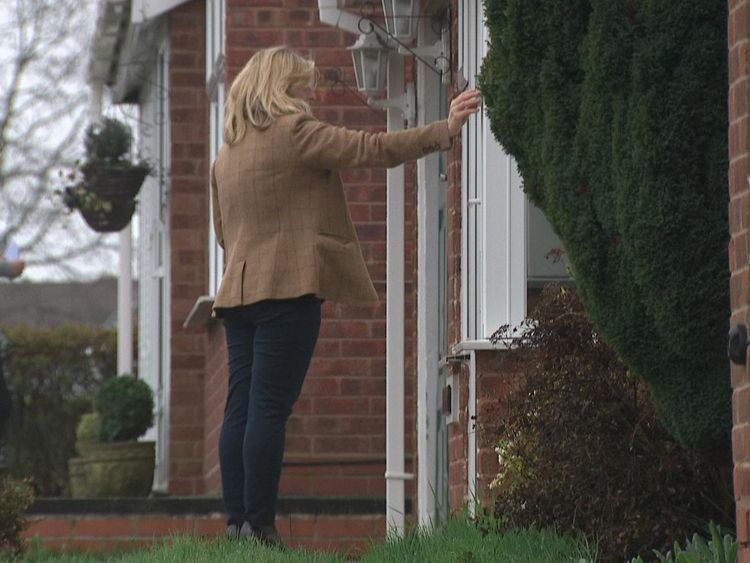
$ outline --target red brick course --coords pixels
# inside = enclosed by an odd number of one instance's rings
[[[728,260],[731,272],[730,289],[732,312],[731,325],[747,324],[749,277],[747,228],[749,222],[748,211],[748,178],[750,158],[750,149],[748,111],[748,84],[750,77],[750,3],[746,0],[729,1],[728,40],[729,82],[729,127],[728,131],[729,151],[729,190],[730,196],[729,217],[731,238],[728,248]],[[731,375],[733,390],[733,415],[734,427],[732,435],[734,459],[734,485],[737,515],[737,536],[740,543],[739,562],[750,562],[750,533],[748,522],[750,507],[750,409],[748,401],[750,397],[750,378],[746,367],[732,366]]]
[[[205,87],[205,3],[195,0],[176,8],[169,13],[170,53],[170,116],[171,122],[170,205],[171,285],[171,336],[170,475],[169,491],[173,494],[200,494],[204,493],[203,470],[203,389],[206,335],[186,332],[182,324],[197,297],[206,293],[207,231],[201,228],[208,220],[205,192],[205,179],[208,173],[208,110]]]
[[[451,346],[461,342],[461,259],[462,237],[462,200],[461,193],[462,163],[461,159],[462,149],[461,137],[456,137],[449,153],[448,166],[447,222],[448,236],[447,248],[448,256],[447,264],[448,274],[448,338]],[[466,504],[468,492],[468,468],[467,464],[468,448],[468,366],[455,365],[452,369],[455,376],[455,385],[451,392],[459,395],[459,410],[456,422],[451,424],[449,430],[449,501],[452,512],[460,512]],[[451,0],[451,45],[459,45],[457,22],[458,4],[457,0]],[[451,54],[453,68],[458,68],[458,52],[455,48]],[[448,95],[454,95],[450,90]]]
[[[27,540],[39,536],[43,547],[57,551],[72,552],[104,552],[139,549],[171,541],[175,535],[186,535],[205,538],[222,537],[226,528],[224,514],[215,514],[203,516],[136,515],[125,517],[103,515],[82,517],[63,515],[32,519],[29,528],[22,534]],[[382,539],[385,534],[385,520],[383,515],[348,515],[336,516],[296,514],[278,516],[276,524],[279,532],[290,547],[357,555],[366,549],[372,541]]]

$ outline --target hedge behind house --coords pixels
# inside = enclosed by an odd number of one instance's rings
[[[115,331],[83,326],[65,326],[43,330],[24,327],[0,328],[9,340],[4,363],[5,374],[13,402],[7,437],[6,455],[10,474],[20,478],[32,477],[39,496],[55,496],[69,494],[67,460],[74,456],[75,428],[80,415],[92,409],[92,397],[105,378],[116,375],[116,356],[117,344]]]
[[[729,451],[731,391],[725,350],[729,300],[728,241],[726,1],[722,0],[629,1],[621,0],[485,0],[491,43],[480,81],[495,137],[517,160],[527,194],[545,213],[564,244],[582,300],[599,331],[631,368],[647,381],[661,419],[683,445],[693,449]]]

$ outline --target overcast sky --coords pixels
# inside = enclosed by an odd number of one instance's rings
[[[89,244],[96,236],[83,221],[78,212],[59,217],[66,212],[59,195],[54,194],[63,184],[55,172],[44,189],[44,193],[33,196],[42,201],[44,208],[56,212],[60,220],[36,248],[24,248],[39,230],[39,225],[32,222],[23,225],[12,238],[22,247],[21,257],[30,263],[20,281],[93,279],[106,275],[116,275],[118,269],[117,242],[119,238],[117,234],[106,235],[102,241],[108,248],[99,247],[87,255],[67,260],[65,268],[43,264],[45,252],[53,250],[52,254]],[[20,36],[14,23],[18,11],[29,10],[36,2],[65,3],[74,0],[0,0],[0,102],[6,98],[11,88],[13,54],[17,52]],[[73,32],[64,44],[72,51],[83,46],[87,54],[96,19],[96,0],[75,0],[76,17],[59,23]],[[62,115],[40,129],[38,136],[28,142],[41,146],[58,144],[70,129],[74,115]],[[87,56],[77,58],[75,73],[54,85],[60,94],[88,92],[86,81]],[[16,202],[23,202],[27,190],[23,180],[0,182],[0,188]],[[44,111],[30,104],[20,117],[18,131],[39,117]],[[0,203],[5,209],[0,209],[0,241],[15,216],[8,216],[9,205]],[[3,152],[0,164],[6,171],[15,161],[26,160],[9,150]],[[44,78],[34,78],[33,72],[22,86],[29,91],[43,87]],[[49,57],[42,63],[49,66],[40,70],[53,74],[57,63],[65,57]],[[74,158],[79,158],[83,152],[80,137],[69,145]],[[105,113],[123,114],[119,108],[106,108]],[[4,116],[0,107],[0,122]],[[17,106],[22,108],[26,105],[19,102]],[[127,112],[133,114],[133,108],[128,108]],[[2,244],[0,254],[6,250]],[[4,140],[0,137],[0,148]],[[134,220],[134,232],[137,224]]]

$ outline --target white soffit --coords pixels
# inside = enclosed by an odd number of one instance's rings
[[[94,35],[89,55],[88,81],[93,84],[104,84],[110,81],[113,70],[112,65],[123,36],[123,20],[127,3],[123,0],[111,0],[100,3],[99,11]]]
[[[140,23],[148,19],[150,19],[165,13],[186,2],[188,0],[132,0],[131,9],[131,23]]]
[[[373,2],[373,0],[337,0],[337,5],[339,9],[346,10],[356,14],[369,13],[373,12],[373,6],[375,6],[375,14],[381,13],[381,1]],[[444,10],[449,6],[448,0],[420,0],[418,6],[422,15],[433,15],[439,13]]]

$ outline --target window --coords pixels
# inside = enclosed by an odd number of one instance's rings
[[[543,283],[569,279],[564,263],[551,261],[545,257],[561,245],[543,214],[528,201],[521,188],[522,181],[513,158],[504,151],[494,138],[486,115],[478,114],[470,118],[462,136],[462,340],[467,341],[487,340],[498,327],[506,323],[516,324],[525,319],[530,288],[537,290]],[[488,32],[485,27],[482,3],[477,0],[460,0],[458,9],[459,67],[471,88],[475,87],[482,61],[488,50]]]
[[[224,61],[225,39],[225,0],[206,0],[206,74],[207,88],[210,100],[210,162],[213,162],[222,144],[223,112],[225,92],[225,68]],[[215,235],[212,219],[213,213],[213,206],[210,195],[210,179],[207,179],[209,208],[209,295],[214,296],[218,290],[222,277],[224,258],[223,250],[219,245]]]

